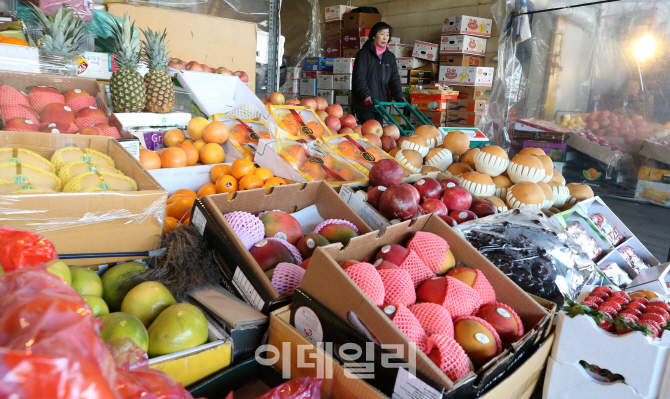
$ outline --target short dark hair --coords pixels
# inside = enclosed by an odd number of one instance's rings
[[[387,29],[389,30],[389,36],[391,36],[393,32],[393,28],[388,24],[384,22],[377,22],[372,28],[369,35],[368,39],[372,41],[374,41],[374,39],[378,32],[382,30]]]

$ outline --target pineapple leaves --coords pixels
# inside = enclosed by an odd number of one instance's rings
[[[41,28],[43,35],[39,41],[39,45],[42,49],[59,53],[72,53],[78,51],[82,44],[84,31],[86,24],[75,16],[73,10],[69,9],[64,5],[59,8],[53,16],[46,16],[40,8],[30,3],[31,12],[38,19],[36,21]]]

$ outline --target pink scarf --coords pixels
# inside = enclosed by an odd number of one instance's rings
[[[374,45],[376,50],[376,54],[377,56],[381,56],[386,50],[387,46],[381,47],[377,46],[376,43]]]

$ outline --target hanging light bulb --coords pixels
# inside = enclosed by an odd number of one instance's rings
[[[655,52],[657,47],[657,43],[651,34],[647,34],[636,41],[633,47],[633,51],[634,55],[639,61],[643,61],[653,56]]]

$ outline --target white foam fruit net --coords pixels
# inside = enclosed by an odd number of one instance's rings
[[[238,106],[226,114],[243,120],[250,119],[256,119],[261,118],[262,114],[260,110],[255,106],[251,104],[246,104],[246,103]]]

